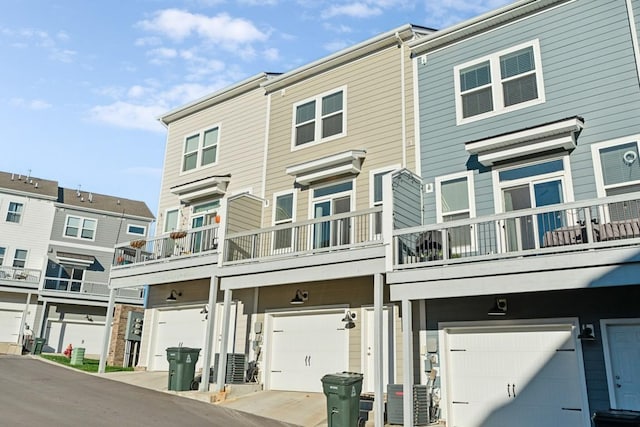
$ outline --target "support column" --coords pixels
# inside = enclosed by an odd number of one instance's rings
[[[35,336],[34,337],[44,338],[46,334],[44,330],[48,316],[48,303],[45,299],[43,302],[40,322],[36,331],[34,331]]]
[[[26,318],[29,310],[30,301],[31,299],[32,293],[28,292],[26,301],[25,305],[25,309],[24,307],[21,318],[21,323],[19,328],[18,345],[23,345],[24,330],[26,322]]]
[[[217,379],[215,387],[215,391],[220,391],[225,387],[226,373],[227,349],[229,339],[230,307],[232,292],[229,288],[224,291],[223,319],[222,330],[221,345],[218,362],[218,366]]]
[[[384,365],[383,360],[385,352],[388,353],[388,349],[383,348],[384,339],[383,334],[383,274],[374,274],[374,355],[374,423],[376,427],[384,425],[384,389]]]
[[[200,385],[200,391],[209,391],[210,371],[214,339],[216,313],[217,297],[219,285],[219,279],[213,274],[210,279],[210,284],[208,304],[208,316],[206,326],[206,331],[203,356],[203,362],[202,379]]]
[[[413,411],[413,345],[412,322],[412,306],[410,300],[402,300],[402,316],[403,338],[403,425],[406,427],[413,427],[413,422],[414,418]]]
[[[108,349],[110,340],[111,327],[113,319],[113,313],[115,302],[116,289],[111,288],[109,283],[110,292],[108,304],[106,312],[102,347],[101,352],[99,364],[98,373],[103,374],[105,373],[106,365],[106,361],[108,353]]]

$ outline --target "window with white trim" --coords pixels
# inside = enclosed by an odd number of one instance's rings
[[[383,202],[383,176],[399,168],[399,165],[382,169],[371,171],[370,180],[371,191],[370,195],[371,201],[370,205],[373,207],[382,206]],[[373,231],[374,235],[380,235],[382,232],[382,212],[378,212],[374,215],[373,222]]]
[[[344,104],[345,100],[346,88],[343,88],[294,104],[294,119],[293,146],[297,147],[343,136],[345,132],[346,123],[345,108]]]
[[[458,66],[454,67],[457,123],[461,124],[544,102],[545,98],[540,55],[540,49],[538,40],[534,40]]]
[[[26,262],[28,251],[23,249],[16,249],[14,254],[13,267],[18,268],[24,268],[26,264]]]
[[[436,185],[436,213],[438,222],[446,222],[471,218],[475,216],[475,209],[473,181],[473,171],[467,171],[461,173],[438,177],[435,181]],[[450,239],[449,244],[453,254],[469,251],[474,247],[474,238],[471,226],[466,226],[455,227],[450,229],[448,234]]]
[[[295,192],[285,192],[287,193],[274,194],[273,223],[276,225],[290,224],[294,222],[295,200]],[[273,238],[273,245],[274,249],[279,251],[290,248],[292,245],[292,238],[293,236],[291,227],[281,230],[275,230]]]
[[[219,126],[217,126],[203,131],[197,134],[188,136],[185,140],[184,147],[182,165],[182,171],[184,172],[211,165],[215,164],[217,160],[219,135]]]
[[[67,216],[64,231],[64,236],[74,238],[90,240],[94,240],[97,226],[97,220],[93,219],[74,216]]]
[[[20,223],[24,205],[21,203],[14,202],[10,202],[8,208],[6,220],[7,222]]]
[[[175,231],[178,227],[179,212],[180,211],[177,209],[166,211],[163,231],[166,233],[167,232]]]
[[[144,226],[137,225],[133,224],[129,224],[127,228],[127,234],[135,235],[140,236],[145,236],[146,234],[146,227]]]
[[[4,263],[4,260],[6,252],[6,248],[4,247],[0,247],[0,265],[1,267]]]

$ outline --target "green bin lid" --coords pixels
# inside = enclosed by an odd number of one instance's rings
[[[350,385],[359,382],[363,380],[363,374],[359,373],[347,372],[340,372],[342,373],[328,374],[322,377],[321,381],[324,383],[328,383],[336,385]]]

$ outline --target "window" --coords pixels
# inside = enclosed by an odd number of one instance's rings
[[[294,120],[295,122],[293,140],[293,146],[297,147],[313,143],[321,142],[331,138],[343,136],[345,127],[345,114],[344,101],[346,88],[321,95],[311,100],[306,100],[294,105]]]
[[[27,255],[28,251],[26,250],[20,249],[16,249],[15,251],[13,263],[13,267],[18,268],[24,268],[26,264]]]
[[[399,169],[401,165],[397,165],[382,169],[376,170],[370,172],[370,205],[373,207],[382,206],[383,202],[383,177],[394,170]],[[379,235],[382,233],[382,212],[377,212],[373,219],[373,235]]]
[[[64,232],[64,236],[82,239],[93,240],[95,239],[95,234],[97,225],[97,221],[93,219],[71,216],[67,216],[66,223]]]
[[[313,218],[318,218],[346,213],[351,211],[353,188],[353,181],[347,181],[342,183],[334,184],[327,186],[313,189],[313,197],[311,201],[312,209],[311,213]],[[314,224],[313,237],[313,248],[323,248],[331,246],[344,245],[350,243],[351,230],[351,226],[349,218],[335,220],[322,222]]]
[[[219,127],[215,127],[187,137],[185,141],[184,148],[182,170],[184,172],[210,165],[215,164],[217,157],[217,152],[219,136]]]
[[[165,234],[166,232],[170,232],[176,230],[178,227],[179,210],[175,209],[176,210],[170,210],[166,211],[164,226],[163,232],[164,230]]]
[[[455,80],[457,121],[460,124],[544,102],[544,93],[539,44],[538,40],[529,42],[453,68]]]
[[[23,210],[23,204],[15,202],[10,202],[9,205],[6,220],[8,222],[20,223],[21,217]]]
[[[295,198],[293,192],[286,192],[288,193],[274,194],[274,212],[273,210],[274,225],[291,224],[294,220],[294,214]],[[292,245],[292,228],[287,228],[287,229],[275,231],[273,239],[274,239],[273,245],[275,250],[282,250],[290,248]]]
[[[127,228],[127,233],[129,234],[142,236],[146,235],[146,227],[132,224],[129,224]]]
[[[436,178],[436,189],[437,201],[436,206],[437,222],[445,222],[459,220],[475,217],[475,210],[473,180],[473,172],[470,171]],[[474,238],[471,227],[466,226],[455,227],[449,230],[450,247],[453,254],[460,254],[463,252],[472,250],[474,243]]]
[[[6,252],[6,248],[2,247],[0,247],[0,265],[1,267],[4,263],[4,260]]]

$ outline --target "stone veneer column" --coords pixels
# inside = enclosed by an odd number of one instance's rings
[[[117,304],[114,309],[114,315],[109,347],[109,351],[107,359],[107,364],[113,366],[123,366],[126,345],[125,334],[128,312],[137,312],[144,313],[144,308],[137,306],[133,306],[121,304]]]

